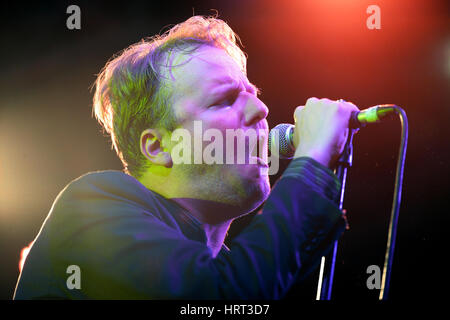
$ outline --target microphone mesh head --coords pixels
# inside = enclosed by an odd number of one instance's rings
[[[283,124],[279,124],[270,131],[268,139],[269,148],[272,156],[278,157],[282,159],[292,159],[294,155],[295,151],[293,144],[293,132],[294,126],[290,124],[281,123]]]

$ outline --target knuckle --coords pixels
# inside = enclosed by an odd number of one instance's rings
[[[295,110],[295,113],[300,113],[304,108],[304,106],[297,106]]]
[[[360,110],[355,104],[351,103],[350,102],[350,106],[353,112],[354,111],[359,111]]]
[[[344,104],[346,108],[352,111],[359,111],[359,109],[354,103],[347,101],[346,100]]]
[[[313,104],[319,101],[319,99],[315,97],[311,97],[307,99],[306,104],[308,105]]]

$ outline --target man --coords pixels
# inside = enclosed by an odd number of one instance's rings
[[[244,163],[181,163],[174,161],[174,130],[181,128],[195,135],[195,123],[201,122],[203,133],[212,128],[225,136],[227,130],[268,132],[267,108],[257,95],[258,91],[246,78],[246,57],[237,45],[235,35],[228,25],[219,19],[194,16],[162,36],[133,45],[107,64],[97,79],[94,108],[97,118],[111,136],[113,145],[125,168],[124,172],[102,171],[89,173],[73,181],[58,195],[42,228],[34,242],[23,268],[15,292],[15,299],[55,298],[78,299],[244,299],[256,298],[280,299],[295,281],[301,281],[318,262],[345,228],[345,221],[336,205],[340,183],[331,171],[345,144],[350,113],[358,108],[349,103],[312,98],[295,110],[295,157],[270,194],[267,166],[262,159],[251,162],[253,150],[247,150]],[[265,201],[263,209],[227,248],[223,243],[232,220],[252,211]],[[71,277],[72,270],[78,270],[77,277]],[[233,151],[224,147],[224,155]]]

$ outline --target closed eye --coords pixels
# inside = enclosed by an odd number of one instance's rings
[[[235,103],[236,100],[239,95],[240,91],[239,89],[235,89],[228,92],[226,96],[224,98],[220,99],[209,107],[215,107],[217,108],[231,106]]]

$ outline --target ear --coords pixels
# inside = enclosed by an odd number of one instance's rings
[[[170,153],[165,151],[161,143],[162,137],[159,131],[154,129],[146,129],[141,133],[140,142],[140,146],[141,152],[152,164],[159,165],[169,168],[173,165]]]

